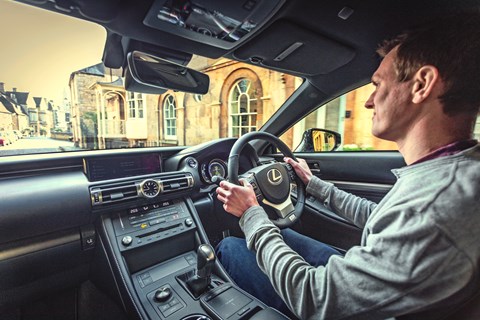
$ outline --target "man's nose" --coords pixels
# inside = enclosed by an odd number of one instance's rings
[[[373,109],[374,107],[373,99],[374,97],[374,93],[372,93],[369,98],[365,103],[365,108],[369,109]]]

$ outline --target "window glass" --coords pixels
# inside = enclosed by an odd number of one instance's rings
[[[0,30],[9,30],[9,37],[14,40],[2,54],[0,61],[0,132],[5,141],[0,140],[0,156],[85,150],[161,146],[190,146],[221,138],[237,136],[261,128],[299,86],[303,80],[294,76],[253,65],[224,58],[212,59],[194,55],[188,66],[208,75],[210,79],[210,90],[204,95],[170,91],[160,94],[142,94],[125,90],[124,70],[107,68],[101,61],[106,40],[106,30],[97,24],[34,8],[25,9],[24,5],[11,1],[0,1]],[[20,138],[11,143],[11,135],[15,135]],[[41,44],[31,51],[31,43]],[[37,58],[41,50],[43,59]]]
[[[142,93],[128,92],[127,97],[127,99],[129,107],[129,118],[140,118],[138,119],[144,118],[144,98]]]
[[[476,140],[480,140],[480,115],[476,117],[478,118],[477,119],[474,131],[474,137]]]
[[[135,104],[134,93],[132,92],[128,92],[128,96],[129,114],[129,118],[135,118],[136,113],[135,110]]]
[[[138,116],[139,118],[143,118],[144,117],[144,113],[143,111],[144,107],[143,102],[143,95],[141,93],[137,93],[136,102],[137,102]]]
[[[366,101],[374,89],[372,85],[368,84],[341,96],[321,106],[297,123],[294,127],[281,137],[284,141],[292,141],[292,149],[294,149],[300,144],[304,131],[311,128],[317,128],[335,131],[341,134],[342,140],[342,144],[337,151],[360,151],[383,150],[398,150],[396,143],[376,138],[371,134],[372,122],[372,111],[364,107]],[[291,134],[293,139],[288,139]]]
[[[176,133],[176,104],[174,96],[170,95],[169,95],[165,98],[164,103],[164,108],[163,106],[164,114],[164,118],[165,138],[168,139],[175,139],[177,134]]]
[[[239,136],[257,129],[257,99],[254,93],[256,90],[251,80],[247,79],[240,79],[232,87],[230,92],[228,101],[230,117],[229,136],[234,137],[239,137]]]

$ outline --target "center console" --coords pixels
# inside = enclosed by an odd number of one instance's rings
[[[125,305],[130,306],[137,318],[144,319],[184,319],[188,320],[227,319],[231,320],[250,319],[288,319],[267,306],[235,285],[215,258],[192,201],[187,197],[142,205],[102,216],[102,226],[105,245],[115,276],[116,283]]]

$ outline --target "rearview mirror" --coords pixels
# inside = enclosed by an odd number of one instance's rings
[[[130,91],[147,93],[160,94],[164,93],[168,89],[185,92],[201,94],[207,93],[209,88],[209,79],[208,75],[202,73],[184,66],[149,54],[138,51],[128,52],[127,59],[127,71],[125,75],[125,88]]]
[[[334,131],[323,129],[316,128],[312,128],[305,131],[303,135],[302,139],[299,145],[295,150],[295,152],[318,152],[333,151],[337,149],[341,144],[341,135]]]

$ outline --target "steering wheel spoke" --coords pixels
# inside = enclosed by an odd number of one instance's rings
[[[261,203],[263,202],[264,198],[263,194],[258,186],[258,185],[257,181],[255,177],[255,173],[249,171],[249,172],[239,175],[239,179],[244,179],[250,184],[251,184],[253,188],[258,202]]]
[[[287,197],[285,201],[281,203],[277,204],[273,203],[266,199],[263,199],[262,202],[264,205],[268,206],[274,210],[278,217],[282,218],[286,218],[287,217],[295,211],[295,208],[292,201],[291,197]]]
[[[296,175],[292,167],[285,163],[273,161],[268,163],[262,164],[241,175],[240,177],[247,180],[253,186],[258,201],[261,205],[272,209],[278,218],[271,221],[280,228],[288,227],[298,220],[303,211],[305,203],[305,187],[302,182]],[[263,132],[251,132],[239,138],[232,148],[229,158],[228,165],[228,170],[231,182],[238,184],[239,173],[238,171],[239,165],[238,161],[240,152],[250,140],[263,139],[273,144],[285,155],[295,160],[295,157],[288,147],[279,139],[275,136],[269,133]],[[295,206],[292,201],[292,184],[297,184],[296,201]]]

